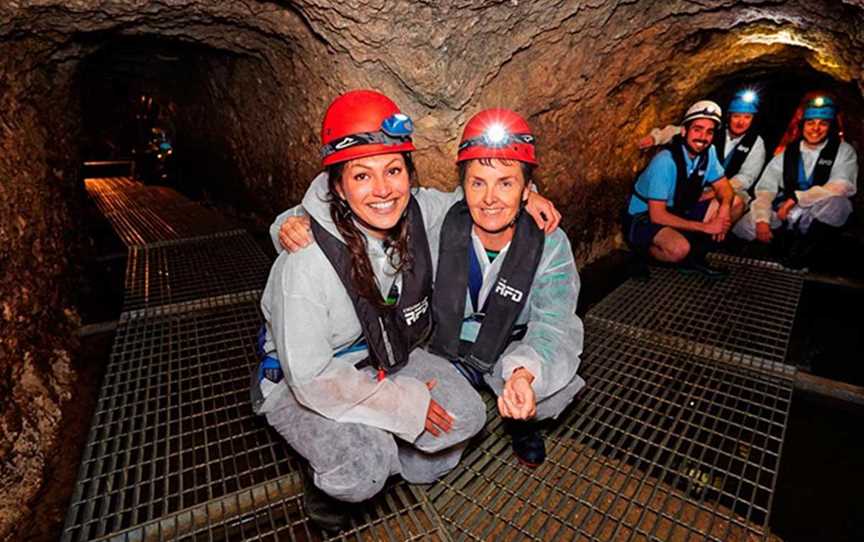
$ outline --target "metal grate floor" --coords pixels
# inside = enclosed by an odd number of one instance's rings
[[[126,177],[85,179],[86,190],[125,244],[130,247],[207,235],[238,229],[237,225],[230,222],[217,213],[205,208],[167,187],[145,185]]]
[[[713,281],[696,275],[684,276],[675,269],[651,267],[651,279],[642,282],[630,279],[590,310],[586,316],[601,321],[614,322],[661,335],[657,340],[673,338],[694,348],[710,347],[778,363],[784,363],[791,331],[804,281],[799,273],[790,272],[775,264],[723,255],[713,257],[714,263],[730,270],[729,278]]]
[[[734,271],[729,279],[715,283],[658,269],[648,284],[627,283],[588,313],[582,373],[589,386],[559,421],[548,423],[549,460],[535,471],[523,468],[514,460],[492,400],[490,422],[454,472],[425,490],[396,480],[381,495],[354,513],[352,527],[336,540],[701,540],[746,540],[765,536],[791,397],[791,374],[781,365],[800,289],[800,278],[772,264],[718,255]],[[62,542],[107,541],[321,540],[327,537],[310,523],[303,507],[299,460],[276,433],[250,411],[248,377],[255,363],[254,342],[262,318],[257,305],[269,262],[246,233],[231,230],[223,219],[164,187],[145,186],[126,178],[88,179],[87,190],[130,248],[126,301],[62,535]]]
[[[165,304],[181,302],[208,297],[261,289],[265,284],[271,262],[250,235],[242,231],[218,234],[196,239],[130,248],[127,264],[124,305],[124,311],[138,310]]]
[[[550,429],[547,462],[536,470],[525,469],[514,459],[497,415],[492,416],[487,437],[467,455],[458,468],[430,489],[430,498],[458,540],[747,540],[765,535],[792,391],[792,380],[714,362],[635,339],[623,337],[588,323],[582,373],[587,382],[586,390]]]
[[[140,318],[122,317],[96,409],[63,534],[63,541],[89,540],[184,510],[296,471],[296,460],[286,445],[253,415],[249,406],[248,381],[255,358],[255,336],[261,322],[258,306],[260,292],[243,296],[227,296],[217,302],[196,302]]]

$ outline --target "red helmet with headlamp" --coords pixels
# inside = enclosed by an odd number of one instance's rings
[[[481,158],[492,158],[521,161],[534,165],[538,164],[535,153],[535,139],[527,122],[520,115],[510,110],[497,108],[482,111],[473,116],[465,126],[460,143],[457,158],[457,162]]]
[[[359,158],[382,154],[415,151],[411,137],[413,130],[413,124],[410,118],[401,112],[393,101],[379,92],[368,90],[354,90],[341,95],[332,102],[324,116],[321,133],[321,158],[324,166]]]

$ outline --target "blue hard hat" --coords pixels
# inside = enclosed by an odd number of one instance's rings
[[[836,117],[836,108],[832,98],[825,96],[819,96],[809,101],[804,109],[803,120],[819,119],[832,120]]]
[[[736,92],[727,109],[729,113],[736,113],[755,114],[758,112],[759,98],[758,94],[753,90],[743,89]]]

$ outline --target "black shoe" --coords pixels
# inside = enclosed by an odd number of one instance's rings
[[[336,500],[314,485],[311,469],[303,468],[303,480],[304,490],[303,501],[304,507],[311,521],[328,533],[334,533],[347,529],[350,525],[350,516],[349,511],[352,504]]]
[[[716,280],[728,277],[729,273],[727,269],[711,266],[705,261],[691,260],[687,260],[678,267],[679,272],[686,275],[690,275],[698,273],[702,275],[706,278]]]
[[[788,269],[807,271],[808,264],[815,247],[815,245],[805,238],[798,238],[791,244],[785,257],[781,260],[781,264]]]
[[[505,429],[511,434],[513,450],[518,460],[524,465],[533,468],[537,467],[545,461],[546,457],[545,443],[542,435],[537,428],[535,422],[525,421],[509,421]]]

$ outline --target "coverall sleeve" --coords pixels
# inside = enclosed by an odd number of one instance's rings
[[[655,146],[660,145],[664,145],[670,142],[674,137],[682,132],[682,127],[675,125],[667,125],[662,129],[654,127],[649,134],[652,138]]]
[[[764,142],[761,137],[757,137],[750,152],[749,152],[738,173],[730,180],[735,190],[743,192],[747,190],[755,183],[759,176],[765,163],[766,153]]]
[[[761,176],[755,188],[755,199],[751,205],[754,221],[759,222],[770,223],[772,208],[772,203],[777,194],[782,183],[783,154],[779,154],[771,159]]]
[[[427,233],[442,223],[445,216],[451,206],[465,197],[462,188],[458,186],[453,192],[446,192],[433,188],[420,187],[415,189],[413,193],[420,207],[424,217]]]
[[[807,190],[797,191],[798,205],[804,208],[809,207],[825,198],[834,196],[851,197],[857,193],[857,180],[858,172],[857,157],[853,147],[847,143],[842,143],[840,147],[834,164],[831,169],[829,181],[823,186],[814,186]]]
[[[523,367],[532,373],[535,378],[532,384],[538,401],[550,396],[564,387],[572,380],[578,369],[583,346],[584,333],[582,321],[575,313],[579,294],[580,282],[569,241],[560,229],[547,237],[543,258],[532,285],[526,334],[523,339],[510,345],[502,358],[502,376],[506,382],[516,368]]]
[[[309,271],[321,267],[315,263],[320,258],[310,258],[308,252],[321,250],[315,245],[294,254],[280,256],[287,259],[279,285],[272,293],[270,323],[281,365],[287,377],[287,381],[299,403],[325,417],[344,423],[358,423],[380,428],[412,443],[423,432],[430,395],[425,383],[411,377],[395,375],[379,381],[368,372],[357,370],[351,363],[333,357],[332,324],[328,309],[327,288],[322,286],[322,282],[332,279],[338,280],[333,270],[331,277]]]
[[[297,205],[279,214],[269,228],[269,233],[273,244],[277,254],[281,253],[284,249],[279,240],[279,232],[282,225],[288,217],[297,216],[304,216],[306,213],[301,205]]]

